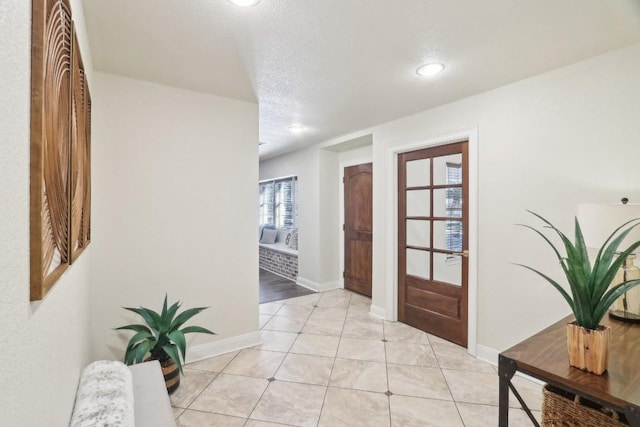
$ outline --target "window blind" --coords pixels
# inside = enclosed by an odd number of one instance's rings
[[[447,221],[446,230],[446,249],[451,251],[462,252],[462,243],[463,233],[461,221]],[[447,188],[446,193],[446,213],[447,217],[451,217],[462,218],[462,188],[457,187],[455,188]],[[446,184],[462,184],[462,165],[459,163],[446,162]]]
[[[297,184],[297,177],[291,177],[270,181],[261,182],[259,185],[259,192],[260,202],[259,213],[260,225],[267,225],[279,228],[293,228],[297,225],[298,209]]]

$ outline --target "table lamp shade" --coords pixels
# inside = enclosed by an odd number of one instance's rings
[[[640,218],[640,204],[634,204],[630,203],[624,204],[620,203],[614,204],[601,204],[585,203],[578,206],[578,218],[585,241],[586,247],[599,249],[616,228],[633,219]],[[640,225],[632,230],[618,248],[618,252],[624,251],[632,244],[640,240]]]

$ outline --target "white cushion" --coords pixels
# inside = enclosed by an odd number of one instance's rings
[[[286,245],[290,248],[296,250],[298,249],[298,229],[296,228],[291,231],[288,244]]]
[[[290,231],[289,229],[284,228],[280,228],[275,230],[277,231],[276,243],[285,243],[286,238]]]
[[[127,366],[120,362],[100,360],[92,363],[84,369],[81,376],[71,421],[69,427],[100,427],[104,426],[125,427],[133,427],[139,425],[134,420],[134,397],[132,379],[132,375]]]
[[[276,242],[277,234],[277,230],[273,229],[264,229],[260,241],[260,243],[265,243],[272,244]]]

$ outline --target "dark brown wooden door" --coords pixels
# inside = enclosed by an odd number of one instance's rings
[[[344,207],[345,211],[344,238],[345,245],[344,282],[345,288],[371,297],[372,259],[372,163],[344,168]]]
[[[398,161],[398,245],[398,317],[400,321],[463,346],[467,347],[468,258],[468,142],[461,142],[400,154]]]

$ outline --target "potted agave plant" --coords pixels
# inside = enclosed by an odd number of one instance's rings
[[[180,375],[186,352],[186,342],[185,335],[189,333],[198,333],[215,334],[214,332],[199,326],[189,326],[179,329],[190,319],[208,307],[198,307],[185,310],[178,314],[181,305],[179,301],[168,307],[167,302],[166,294],[161,313],[144,307],[137,308],[123,307],[124,309],[135,313],[141,316],[146,324],[132,324],[116,328],[116,330],[130,330],[136,332],[129,341],[124,358],[125,364],[129,365],[149,360],[158,360],[161,364],[168,393],[173,393],[178,387],[180,383]]]
[[[570,365],[599,375],[606,371],[610,338],[610,327],[599,324],[610,307],[619,297],[632,288],[640,284],[640,280],[631,280],[620,283],[611,283],[627,257],[640,246],[640,241],[633,243],[625,251],[617,252],[620,245],[633,228],[640,225],[640,218],[627,222],[616,229],[599,249],[592,265],[589,258],[581,229],[577,217],[575,221],[575,242],[571,241],[568,237],[540,215],[528,211],[544,222],[546,228],[553,230],[561,239],[565,252],[564,257],[544,233],[531,226],[518,224],[532,230],[545,240],[555,253],[569,285],[570,293],[565,290],[558,282],[535,269],[521,264],[517,264],[537,274],[553,286],[564,298],[572,310],[576,320],[567,325],[567,341]]]

